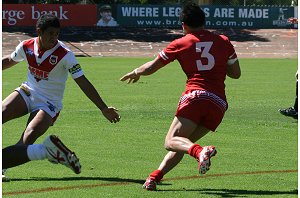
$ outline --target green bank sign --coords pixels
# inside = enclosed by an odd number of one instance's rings
[[[291,7],[241,7],[231,7],[209,6],[201,6],[206,16],[206,27],[209,28],[251,28],[292,28],[293,26],[287,22],[288,17],[297,17],[297,8]],[[176,5],[177,6],[149,5],[118,5],[117,8],[116,18],[120,26],[139,27],[180,27],[181,24],[179,18],[181,7]]]

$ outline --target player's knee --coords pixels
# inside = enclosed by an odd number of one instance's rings
[[[170,151],[171,149],[171,141],[169,140],[165,140],[164,147],[166,150]]]

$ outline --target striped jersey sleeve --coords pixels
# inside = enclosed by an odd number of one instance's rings
[[[179,51],[177,45],[177,40],[175,40],[169,44],[165,49],[160,52],[159,53],[158,58],[159,56],[160,61],[166,65],[167,64],[174,61],[177,57],[177,52]]]

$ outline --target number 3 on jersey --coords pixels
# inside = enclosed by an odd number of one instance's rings
[[[196,44],[196,52],[199,53],[197,52],[201,53],[201,58],[206,58],[207,60],[207,64],[203,64],[201,60],[196,60],[197,67],[198,71],[205,71],[210,70],[214,67],[215,63],[215,59],[213,55],[209,53],[210,50],[212,46],[213,42],[199,42],[197,43]]]

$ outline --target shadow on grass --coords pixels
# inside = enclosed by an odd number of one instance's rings
[[[157,190],[160,191],[166,191],[164,192],[171,191],[175,191],[173,192],[180,191],[197,191],[201,194],[214,196],[227,197],[248,197],[252,195],[276,195],[296,195],[298,194],[298,190],[297,189],[289,191],[277,191],[257,190],[248,190],[228,189],[179,189],[177,190],[171,189],[169,190]]]
[[[34,177],[32,178],[12,178],[8,181],[10,182],[19,181],[103,181],[112,182],[129,183],[133,183],[142,184],[146,181],[144,180],[132,179],[113,177],[66,177],[58,178],[40,177]]]
[[[85,188],[105,186],[126,185],[131,184],[129,183],[143,184],[145,180],[132,179],[113,177],[71,177],[55,178],[42,177],[38,178],[33,178],[21,179],[15,178],[10,180],[11,182],[16,181],[39,181],[43,182],[48,181],[105,181],[110,183],[93,184],[81,185],[61,187],[55,188],[37,189],[30,191],[25,191],[15,192],[3,193],[6,194],[24,194],[40,192],[60,190],[67,190],[75,188]],[[156,190],[159,192],[177,192],[181,191],[188,192],[199,192],[199,195],[217,196],[222,197],[250,197],[254,195],[262,196],[266,195],[267,196],[285,195],[283,196],[298,195],[298,190],[296,189],[288,191],[255,190],[250,190],[228,189],[187,189],[183,188],[181,189],[172,189]],[[164,183],[160,185],[167,186],[172,184]]]

